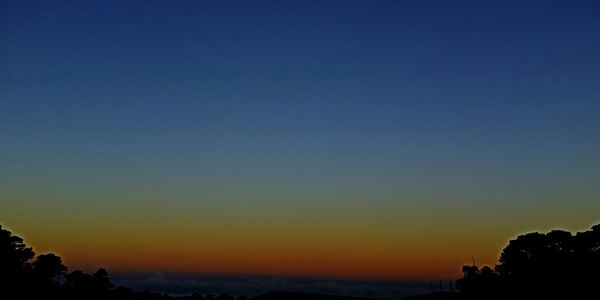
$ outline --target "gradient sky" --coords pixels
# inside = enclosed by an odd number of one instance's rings
[[[41,252],[52,251],[62,255],[71,269],[103,266],[116,271],[152,271],[279,274],[296,276],[403,279],[426,279],[459,275],[460,266],[474,255],[478,263],[494,263],[505,242],[523,232],[556,228],[583,231],[600,220],[600,4],[594,1],[164,1],[0,1],[0,221]]]

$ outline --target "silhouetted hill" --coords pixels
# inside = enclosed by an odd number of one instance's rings
[[[441,292],[436,292],[438,293],[432,293],[432,294],[413,296],[407,297],[403,300],[460,300],[465,299],[463,294],[459,293]]]
[[[353,297],[322,294],[282,291],[277,290],[275,291],[271,291],[267,293],[252,298],[252,300],[376,300],[372,298]]]

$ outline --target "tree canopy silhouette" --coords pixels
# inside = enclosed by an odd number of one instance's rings
[[[106,270],[100,269],[92,275],[77,271],[67,274],[67,267],[62,263],[62,258],[52,253],[38,255],[36,258],[33,249],[26,246],[22,238],[14,235],[0,226],[0,299],[43,299],[47,298],[80,299],[84,296],[88,299],[122,299],[118,297],[109,297],[112,287]]]
[[[67,271],[67,268],[64,264],[63,266],[61,257],[51,253],[39,255],[33,263],[33,270],[40,275],[46,278],[50,279],[63,274]]]
[[[9,231],[3,229],[0,224],[0,274],[3,276],[12,277],[19,273],[24,273],[27,269],[27,264],[35,255],[32,249],[26,246],[22,238],[15,236]]]
[[[111,282],[107,271],[101,268],[91,275],[78,270],[67,273],[68,268],[62,263],[62,258],[53,253],[41,254],[36,257],[32,248],[26,246],[23,239],[14,235],[0,225],[0,299],[77,299],[106,300],[117,299],[121,300],[174,299],[173,297],[147,291],[141,292],[136,292],[129,288],[121,286],[114,288]],[[183,300],[203,300],[207,299],[224,300],[235,300],[233,296],[226,294],[205,296],[200,294],[176,298]]]
[[[457,281],[457,286],[463,293],[473,295],[493,295],[554,296],[583,299],[590,295],[600,298],[600,294],[595,286],[600,282],[600,225],[595,225],[588,231],[578,233],[574,235],[569,232],[560,230],[554,230],[545,234],[536,232],[521,235],[509,242],[500,255],[499,262],[494,269],[486,266],[479,271],[476,266],[463,266],[464,277]]]

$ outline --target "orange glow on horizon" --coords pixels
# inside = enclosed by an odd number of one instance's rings
[[[106,267],[109,271],[128,272],[151,272],[159,270],[180,273],[207,273],[241,275],[267,275],[326,278],[384,280],[428,280],[440,278],[456,278],[460,276],[460,268],[464,262],[452,256],[457,250],[447,251],[434,251],[430,249],[420,248],[402,250],[371,247],[348,249],[336,247],[316,247],[309,249],[298,246],[282,245],[265,248],[248,245],[195,248],[140,247],[129,245],[118,247],[112,245],[108,248],[82,249],[65,248],[59,252],[64,258],[66,263],[72,270],[79,268],[90,270],[100,267]]]
[[[256,222],[249,225],[230,222],[225,226],[203,227],[203,223],[191,224],[148,222],[144,225],[137,220],[129,226],[118,219],[110,223],[92,222],[74,226],[68,223],[58,224],[50,229],[42,224],[29,223],[12,232],[25,238],[26,243],[34,248],[37,254],[52,252],[61,256],[70,270],[82,269],[89,272],[99,267],[107,268],[111,272],[154,272],[160,270],[178,273],[206,273],[240,275],[269,275],[299,277],[381,280],[436,280],[440,278],[459,278],[462,265],[471,263],[471,252],[475,257],[478,265],[496,265],[500,252],[507,241],[523,231],[505,232],[475,234],[470,232],[467,225],[441,226],[423,226],[416,230],[392,226],[368,227],[362,225],[376,223],[370,218],[358,226],[348,223],[328,223],[320,232],[314,223],[305,227],[295,227],[293,223],[269,226]],[[202,220],[207,223],[213,220]]]

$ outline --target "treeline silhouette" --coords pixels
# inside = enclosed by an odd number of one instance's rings
[[[593,226],[590,230],[573,234],[569,232],[560,230],[554,230],[545,234],[535,232],[521,235],[509,242],[500,255],[499,262],[495,267],[485,266],[480,269],[474,265],[463,266],[463,278],[456,282],[457,287],[465,297],[481,299],[514,299],[518,298],[539,299],[600,299],[600,224]]]
[[[511,241],[503,250],[499,259],[499,264],[493,267],[470,265],[463,266],[463,277],[456,281],[457,293],[439,293],[413,297],[409,299],[600,299],[600,224],[594,226],[588,231],[572,234],[566,231],[555,230],[545,234],[535,232],[522,235]],[[227,294],[194,294],[190,296],[173,297],[148,291],[138,292],[124,286],[114,287],[109,279],[108,272],[102,268],[91,274],[78,271],[69,272],[59,256],[51,253],[36,256],[33,250],[24,243],[23,239],[4,229],[0,226],[0,299],[81,299],[104,300],[114,299],[133,300],[160,299],[199,300],[235,300],[234,296]],[[278,291],[262,294],[251,299],[260,300],[278,300],[289,299],[304,300],[327,299],[360,299],[348,297]],[[247,300],[247,296],[239,296],[237,300]]]
[[[148,291],[136,292],[129,288],[121,286],[113,287],[106,270],[101,268],[91,275],[78,270],[68,273],[68,268],[63,263],[61,257],[51,253],[36,256],[31,247],[27,247],[22,238],[14,235],[0,226],[0,299],[80,299],[103,300],[114,299],[133,300],[162,299],[166,300],[175,298],[165,295]],[[217,295],[211,294],[205,295],[195,294],[190,296],[177,297],[181,300],[236,300],[233,296],[226,294]],[[236,299],[243,300],[248,298],[243,296]]]

